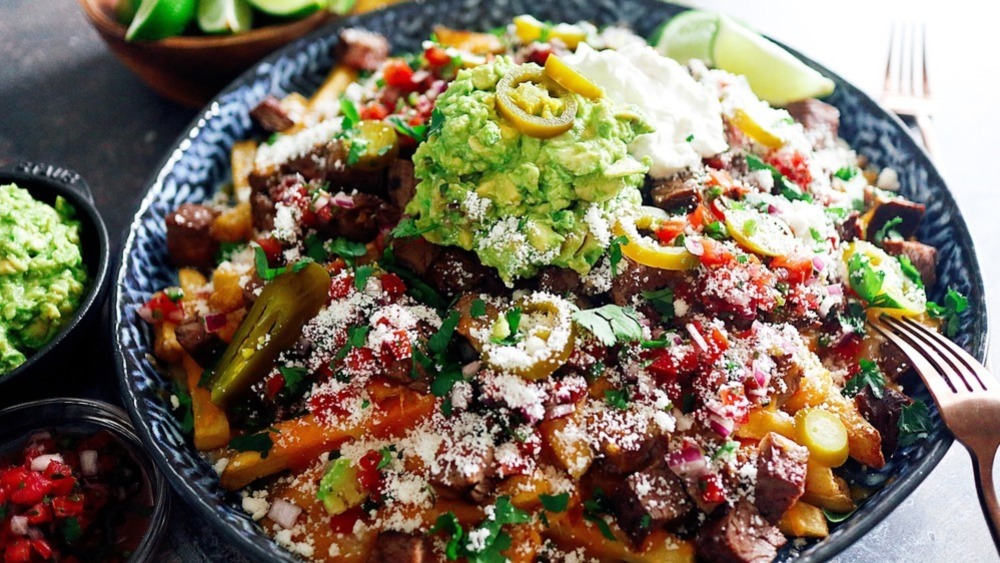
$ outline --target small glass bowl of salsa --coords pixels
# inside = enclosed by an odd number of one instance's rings
[[[123,411],[111,405],[94,400],[65,398],[31,402],[0,411],[0,562],[9,563],[44,561],[74,562],[99,561],[112,563],[151,561],[165,530],[169,515],[170,494],[165,481],[144,452]]]

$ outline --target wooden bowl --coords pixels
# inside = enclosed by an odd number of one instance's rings
[[[116,0],[79,0],[85,13],[104,41],[122,62],[158,93],[171,100],[190,107],[201,107],[242,72],[274,50],[330,21],[335,16],[324,10],[304,18],[285,23],[261,27],[242,34],[211,36],[178,36],[156,41],[142,41],[130,42],[125,40],[126,27],[117,21],[115,14]]]

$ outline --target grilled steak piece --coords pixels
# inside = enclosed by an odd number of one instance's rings
[[[179,344],[184,348],[187,353],[201,365],[206,366],[212,365],[212,361],[217,352],[225,345],[217,334],[207,332],[204,321],[201,317],[193,317],[185,320],[175,328],[175,335]]]
[[[840,113],[836,107],[816,99],[807,99],[788,104],[784,107],[791,115],[795,121],[803,125],[805,130],[826,133],[835,138],[838,132]]]
[[[690,212],[702,199],[702,188],[689,174],[678,174],[664,180],[657,181],[650,190],[650,195],[654,204],[658,207],[667,211],[677,211]]]
[[[427,560],[428,551],[423,537],[394,531],[386,531],[379,534],[367,559],[368,563],[422,563]]]
[[[440,293],[449,298],[469,292],[486,284],[492,283],[496,277],[495,272],[483,265],[475,254],[455,247],[442,248],[441,253],[426,273],[426,281]]]
[[[694,506],[679,477],[665,467],[656,465],[629,475],[611,500],[618,524],[629,536],[638,547],[652,531],[661,526],[685,516]]]
[[[910,398],[888,387],[882,389],[882,398],[877,398],[868,386],[867,386],[853,398],[857,407],[866,420],[876,428],[881,435],[881,447],[883,454],[887,459],[898,448],[899,435],[899,420],[902,408],[912,403]]]
[[[925,208],[923,204],[916,203],[899,198],[886,198],[876,195],[874,199],[874,209],[866,229],[867,238],[872,242],[879,243],[883,241],[874,239],[888,222],[898,217],[901,220],[891,227],[905,239],[913,237],[925,213]]]
[[[387,229],[399,222],[399,210],[380,197],[363,193],[357,193],[352,196],[354,203],[353,207],[347,208],[337,207],[328,224],[319,228],[327,235],[333,237],[344,237],[350,240],[360,242],[366,242],[375,238],[382,229]]]
[[[757,481],[755,491],[755,506],[762,516],[772,523],[777,523],[785,512],[804,494],[805,486],[806,469],[809,453],[806,448],[772,431],[760,441],[757,463]]]
[[[876,357],[874,358],[880,370],[888,380],[894,381],[912,368],[910,361],[900,348],[895,344],[888,340],[882,340],[879,345]]]
[[[664,288],[669,285],[671,280],[676,279],[678,273],[667,270],[649,267],[635,262],[625,257],[618,265],[618,275],[612,278],[610,295],[615,304],[622,306],[633,306],[635,297],[645,290],[651,291]]]
[[[407,159],[396,159],[388,168],[386,180],[386,188],[390,202],[402,211],[413,197],[415,194],[417,181],[414,175],[414,166],[411,160]]]
[[[848,242],[865,239],[864,227],[860,217],[860,213],[856,211],[852,211],[847,217],[844,222],[837,226],[837,230],[841,240]]]
[[[937,248],[917,241],[905,240],[884,240],[883,245],[884,250],[891,255],[898,256],[902,255],[907,257],[920,274],[921,278],[926,287],[933,286],[936,282]]]
[[[220,243],[210,236],[211,225],[218,214],[215,210],[200,204],[184,203],[166,217],[166,228],[167,250],[173,264],[178,267],[191,267],[209,269],[215,265],[215,258]]]
[[[777,554],[777,550],[787,542],[786,538],[776,527],[765,520],[758,512],[753,504],[743,498],[724,515],[703,527],[696,540],[698,558],[709,563],[767,563],[773,560]]]
[[[582,283],[580,275],[571,269],[552,266],[544,269],[540,272],[538,284],[540,289],[558,295],[564,295],[577,292],[581,287]]]
[[[393,239],[392,244],[393,253],[398,263],[411,271],[418,276],[424,277],[431,266],[441,254],[443,247],[431,243],[422,237],[416,237],[407,239]]]
[[[491,445],[480,451],[464,451],[453,459],[443,459],[439,461],[440,468],[433,468],[428,481],[435,485],[438,491],[452,494],[456,497],[475,489],[481,482],[489,478],[489,474],[494,458],[494,449]],[[462,443],[456,443],[459,450],[469,450],[468,446],[463,448]],[[444,451],[438,451],[440,456]]]
[[[333,55],[339,62],[357,70],[368,71],[376,71],[386,59],[390,51],[390,46],[388,40],[380,34],[357,28],[342,29],[339,35],[339,40],[334,49]]]
[[[272,95],[269,95],[250,111],[250,116],[265,130],[273,133],[283,131],[293,126],[294,122],[281,106],[279,99]]]

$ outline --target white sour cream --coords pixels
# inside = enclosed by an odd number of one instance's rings
[[[651,176],[662,178],[695,165],[703,158],[717,154],[727,149],[721,114],[722,110],[720,103],[710,90],[693,79],[678,62],[662,56],[647,45],[630,43],[622,45],[619,50],[595,50],[585,43],[581,43],[576,52],[566,58],[567,63],[604,89],[608,97],[617,102],[635,105],[655,129],[653,133],[639,135],[630,146],[630,153],[637,158],[649,157],[652,161],[650,171]]]

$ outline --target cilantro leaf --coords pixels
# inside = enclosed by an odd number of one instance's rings
[[[734,453],[739,445],[736,441],[729,440],[722,444],[719,448],[711,457],[712,461],[729,457]]]
[[[850,166],[846,167],[843,167],[837,170],[834,174],[835,177],[844,181],[848,181],[857,175],[859,171],[856,167]]]
[[[875,233],[872,240],[878,244],[881,245],[884,240],[889,239],[902,239],[902,237],[895,227],[903,222],[902,218],[897,216],[888,221],[879,229]]]
[[[187,390],[182,387],[176,380],[174,383],[174,394],[178,400],[178,405],[176,414],[180,421],[181,425],[181,430],[184,434],[192,432],[194,426],[192,400],[190,395]]]
[[[352,129],[358,125],[361,121],[361,117],[357,108],[353,101],[342,95],[339,100],[340,110],[343,117],[342,126],[342,130],[347,130]]]
[[[629,397],[627,392],[623,390],[613,389],[609,389],[605,391],[605,401],[612,407],[622,411],[628,410],[629,405]]]
[[[355,258],[363,256],[367,253],[367,248],[365,244],[359,242],[349,241],[341,236],[326,243],[325,248],[332,254],[344,259],[347,264],[353,266]]]
[[[432,111],[429,127],[427,131],[427,136],[438,133],[443,126],[445,120],[445,116],[441,110],[435,107]]]
[[[460,314],[456,311],[452,311],[443,321],[438,331],[428,339],[427,345],[430,352],[436,355],[441,355],[445,353],[460,319]]]
[[[77,543],[82,537],[83,533],[82,528],[77,517],[73,516],[65,519],[59,524],[60,533],[67,544],[72,545]]]
[[[354,286],[356,290],[363,291],[369,278],[370,278],[376,269],[370,265],[364,265],[356,268],[354,274]]]
[[[753,171],[762,170],[770,172],[774,180],[775,185],[778,189],[780,195],[791,201],[799,200],[809,202],[813,201],[811,194],[801,191],[801,188],[785,176],[773,166],[765,162],[755,154],[750,153],[746,153],[745,157],[749,170]]]
[[[273,268],[269,266],[267,255],[261,246],[254,244],[252,246],[254,250],[254,254],[256,273],[262,280],[267,281],[272,280],[279,275],[285,272],[285,267]]]
[[[380,470],[386,467],[391,464],[393,455],[396,453],[396,447],[393,445],[389,445],[384,447],[379,450],[380,458],[375,470]]]
[[[344,359],[353,348],[359,348],[364,346],[367,340],[367,336],[371,327],[368,325],[361,325],[348,328],[347,332],[348,336],[347,340],[343,346],[339,349],[334,358],[335,362]]]
[[[911,404],[903,407],[901,411],[898,426],[900,431],[899,442],[900,446],[905,447],[913,444],[922,439],[926,438],[933,429],[929,416],[929,412],[927,406],[922,401],[916,400]]]
[[[499,563],[506,560],[502,552],[511,547],[512,538],[502,530],[504,526],[529,522],[531,517],[528,513],[513,506],[507,496],[500,496],[493,507],[493,517],[484,521],[466,535],[456,516],[450,512],[439,516],[435,525],[429,532],[431,534],[443,532],[449,535],[445,553],[447,560],[465,559],[470,563]],[[479,539],[475,545],[463,540],[474,535]]]
[[[541,494],[539,498],[544,509],[550,512],[556,513],[563,512],[568,508],[569,494],[565,492],[557,495]]]
[[[906,277],[913,281],[915,285],[922,289],[925,287],[920,273],[910,260],[906,255],[901,254],[896,257],[900,264],[902,271]]]
[[[610,265],[613,277],[618,275],[617,269],[618,265],[623,258],[623,254],[620,246],[628,243],[628,238],[623,235],[613,238],[610,242],[608,249]]]
[[[520,337],[518,331],[522,314],[520,307],[511,307],[504,315],[503,321],[506,323],[507,331],[506,336],[500,337],[493,337],[492,341],[497,344],[504,345],[514,345],[519,341]]]
[[[931,317],[944,319],[944,324],[945,334],[952,338],[956,335],[960,326],[960,318],[967,310],[969,306],[968,298],[952,288],[948,288],[944,301],[944,307],[934,302],[928,302],[926,307]]]
[[[439,516],[434,526],[427,533],[432,534],[443,532],[449,536],[445,551],[447,559],[451,561],[457,560],[459,556],[459,549],[462,544],[462,540],[464,536],[464,530],[453,512],[448,512]]]
[[[604,346],[612,346],[619,341],[639,341],[642,337],[642,327],[636,315],[634,310],[609,303],[599,308],[576,311],[573,315],[573,320],[578,324],[592,333]]]
[[[663,316],[665,320],[672,320],[675,314],[674,305],[674,297],[673,290],[668,287],[653,291],[643,290],[642,297],[648,300],[655,310]]]
[[[487,310],[485,301],[481,299],[476,299],[472,301],[470,309],[470,316],[474,318],[480,318],[486,315]]]
[[[239,452],[255,451],[260,453],[263,460],[267,458],[273,445],[273,441],[269,431],[259,433],[237,436],[231,439],[229,443],[229,448]]]
[[[412,126],[407,123],[399,116],[393,115],[387,119],[393,126],[397,132],[408,137],[409,137],[418,143],[425,141],[427,137],[428,125],[423,124]]]
[[[704,227],[704,233],[711,238],[721,241],[730,238],[729,232],[724,223],[720,221],[715,221],[710,223]],[[746,233],[749,235],[753,233]]]
[[[298,396],[304,389],[305,378],[308,373],[308,369],[301,367],[278,366],[278,370],[285,382],[285,387],[292,396]]]
[[[436,377],[430,386],[431,393],[437,397],[443,397],[449,394],[456,383],[464,379],[460,367],[456,365],[449,365],[437,373]]]
[[[602,515],[610,512],[610,503],[600,487],[595,487],[592,498],[583,502],[583,517],[587,520],[597,525],[599,530],[605,538],[611,541],[618,541],[609,525]]]
[[[346,162],[347,166],[352,166],[356,165],[367,150],[370,143],[366,140],[356,136],[350,139]]]
[[[412,238],[423,234],[432,230],[436,229],[439,225],[432,224],[426,227],[422,228],[417,227],[416,220],[412,217],[404,217],[390,233],[393,238]]]
[[[880,370],[877,363],[867,359],[860,359],[860,371],[846,383],[843,389],[844,396],[853,397],[863,390],[866,386],[870,387],[874,396],[880,399],[883,397],[883,392],[885,385],[885,380],[884,376]]]

